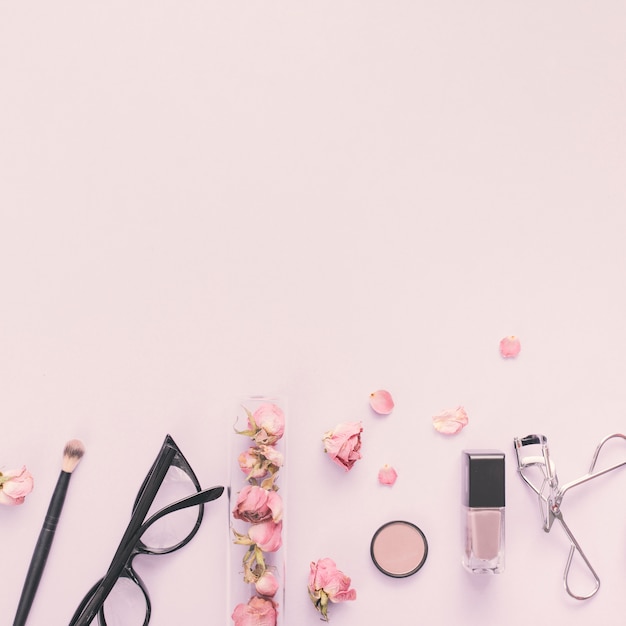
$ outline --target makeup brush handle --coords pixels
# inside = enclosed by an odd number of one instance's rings
[[[63,506],[71,474],[65,471],[61,471],[41,530],[31,560],[13,624],[13,626],[21,626],[25,624],[45,566]]]

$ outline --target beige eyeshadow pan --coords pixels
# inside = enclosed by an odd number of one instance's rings
[[[395,520],[382,525],[375,533],[372,539],[370,547],[371,558],[378,569],[383,573],[389,576],[398,578],[405,577],[415,574],[425,563],[428,553],[428,543],[422,530],[410,522],[399,520]]]

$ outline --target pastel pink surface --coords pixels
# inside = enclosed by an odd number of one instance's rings
[[[74,471],[53,546],[29,619],[33,625],[66,624],[83,595],[107,570],[140,486],[166,433],[171,432],[204,487],[228,483],[228,442],[242,394],[281,394],[289,398],[288,492],[284,535],[288,560],[287,601],[278,608],[284,626],[320,626],[303,583],[310,560],[329,553],[352,576],[360,600],[334,607],[334,626],[402,623],[528,626],[529,612],[510,610],[529,597],[546,622],[571,626],[611,625],[626,609],[621,541],[626,508],[615,479],[576,494],[575,528],[602,580],[602,591],[588,603],[570,603],[560,582],[567,551],[558,532],[543,533],[535,502],[515,472],[512,438],[539,431],[550,436],[562,482],[578,477],[602,436],[624,430],[623,346],[626,342],[624,167],[625,3],[546,3],[372,2],[244,3],[98,2],[0,2],[0,80],[5,97],[0,99],[0,468],[29,467],[37,484],[21,506],[0,506],[3,576],[0,614],[10,621],[59,471],[59,454],[68,437],[81,437],[89,452]],[[151,626],[232,624],[224,565],[232,503],[225,496],[207,505],[200,530],[191,543],[172,555],[134,560],[154,602]],[[507,573],[489,580],[467,577],[459,564],[459,450],[466,445],[507,449]],[[397,514],[419,517],[431,544],[428,567],[408,581],[383,579],[366,554],[374,530]],[[323,454],[321,434],[339,422],[362,422],[363,456],[348,473]],[[435,432],[430,418],[438,409],[465,404],[469,425],[452,437]],[[388,386],[397,402],[389,419],[373,413],[367,397],[380,386]],[[494,329],[524,337],[524,355],[501,358]],[[401,477],[390,490],[375,479],[385,461],[397,466]],[[610,509],[599,534],[597,514]]]

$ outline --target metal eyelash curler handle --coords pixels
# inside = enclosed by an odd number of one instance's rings
[[[545,436],[533,434],[522,438],[514,437],[514,443],[518,465],[518,471],[523,480],[538,496],[544,531],[549,533],[556,518],[559,521],[570,542],[570,548],[563,576],[563,581],[566,592],[572,597],[578,600],[585,600],[594,596],[600,588],[600,579],[573,534],[564,520],[561,510],[561,503],[566,492],[570,489],[626,465],[626,460],[595,472],[595,467],[602,447],[610,440],[614,438],[626,439],[626,435],[615,433],[604,438],[596,448],[593,456],[589,471],[581,477],[559,488],[558,481]],[[588,593],[583,595],[574,593],[569,584],[569,575],[571,570],[572,562],[577,551],[589,571],[594,581],[594,588]],[[537,487],[527,474],[534,469],[539,469],[542,475],[541,485]],[[540,455],[521,455],[522,450],[527,446],[540,446]]]
[[[577,600],[585,600],[594,596],[600,588],[600,579],[564,520],[561,512],[559,511],[553,515],[553,518],[558,519],[570,541],[570,547],[563,575],[563,582],[566,592],[573,598]],[[588,569],[594,581],[594,587],[590,592],[584,595],[580,595],[573,592],[569,584],[569,575],[571,568],[572,562],[576,552],[577,552],[584,562]]]

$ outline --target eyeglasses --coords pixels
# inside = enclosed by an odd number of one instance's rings
[[[159,453],[142,484],[133,506],[131,519],[106,574],[89,590],[72,617],[69,626],[88,626],[97,615],[99,626],[111,626],[116,623],[122,626],[148,625],[151,613],[151,604],[147,589],[133,567],[133,559],[140,554],[154,555],[171,553],[185,546],[198,532],[204,513],[204,504],[220,497],[225,489],[221,486],[202,490],[196,475],[171,436],[167,435]]]

